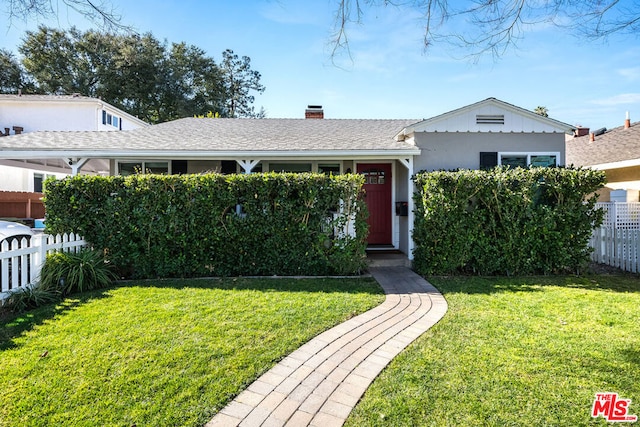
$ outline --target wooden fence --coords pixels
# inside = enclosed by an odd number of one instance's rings
[[[33,218],[44,218],[45,214],[45,208],[42,199],[43,195],[42,193],[7,191],[0,191],[0,218],[18,218],[22,219]]]
[[[640,203],[635,202],[623,203],[597,203],[596,207],[603,209],[606,213],[601,227],[594,230],[589,245],[594,249],[591,256],[592,261],[616,267],[626,271],[636,273],[640,272]]]
[[[46,258],[46,254],[54,251],[75,252],[87,245],[82,237],[72,233],[54,236],[45,234],[34,235],[30,238],[14,239],[5,239],[0,245],[0,301],[7,297],[9,291],[27,286],[37,282],[43,264]]]

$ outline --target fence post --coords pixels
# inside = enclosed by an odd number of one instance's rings
[[[31,277],[31,283],[34,283],[38,281],[42,267],[46,259],[47,249],[47,244],[48,236],[45,234],[40,234],[32,237],[32,247],[38,248],[37,249],[32,258]]]

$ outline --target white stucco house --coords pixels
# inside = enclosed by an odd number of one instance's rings
[[[109,174],[128,174],[141,171],[159,173],[197,173],[205,171],[218,171],[224,173],[250,173],[260,171],[307,171],[338,174],[345,173],[359,173],[365,175],[366,200],[370,213],[369,248],[395,248],[411,256],[413,247],[411,236],[413,225],[413,183],[411,178],[417,171],[462,168],[475,169],[503,164],[526,166],[530,165],[549,166],[565,164],[565,134],[574,131],[572,126],[493,98],[489,98],[426,120],[385,120],[325,119],[321,106],[311,106],[305,111],[305,119],[211,119],[186,118],[152,126],[119,132],[39,132],[0,138],[0,158],[39,163],[56,162],[71,165],[73,174],[95,169],[97,164],[107,162]],[[397,203],[407,208],[396,210]]]
[[[78,95],[40,95],[0,94],[0,137],[42,131],[110,131],[131,130],[148,126],[145,122],[99,99]],[[0,159],[0,190],[42,192],[42,182],[48,176],[64,177],[71,173],[71,168],[66,166],[58,159],[35,164],[27,159]],[[102,169],[98,167],[90,171],[97,174]]]

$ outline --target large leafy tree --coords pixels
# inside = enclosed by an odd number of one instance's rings
[[[100,98],[148,122],[155,123],[202,114],[213,111],[229,117],[254,116],[252,90],[260,92],[265,89],[260,83],[260,73],[250,68],[250,60],[247,56],[240,59],[230,51],[225,51],[223,63],[219,65],[200,48],[182,43],[164,44],[151,35],[102,33],[94,31],[81,32],[74,28],[69,31],[40,27],[36,32],[28,32],[19,48],[26,69],[33,77],[43,93],[76,93]]]
[[[19,61],[14,54],[4,49],[0,49],[0,93],[18,93],[19,91],[27,93],[35,90],[32,83],[28,78]]]

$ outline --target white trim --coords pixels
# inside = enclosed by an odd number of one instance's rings
[[[0,149],[0,159],[16,159],[83,157],[105,159],[117,159],[121,158],[138,159],[147,159],[152,158],[156,159],[185,160],[206,160],[210,159],[221,160],[280,158],[297,158],[301,160],[332,160],[349,158],[372,161],[378,159],[394,160],[421,154],[419,148],[414,150],[321,150],[315,151],[311,150],[295,151],[224,151],[146,150],[133,150],[129,151],[109,150],[22,150]]]
[[[615,169],[630,167],[640,166],[640,158],[636,159],[624,160],[620,161],[593,165],[584,166],[586,167],[598,170],[602,170]]]

